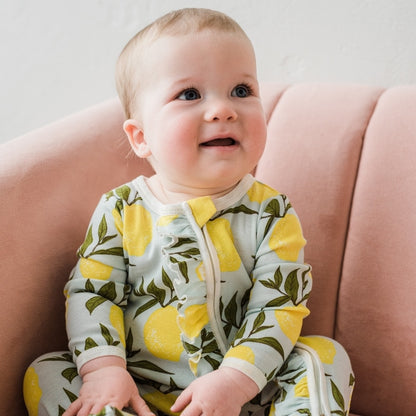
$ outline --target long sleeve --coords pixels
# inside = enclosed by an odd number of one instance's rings
[[[67,328],[70,349],[79,368],[89,360],[106,355],[114,355],[125,358],[125,343],[123,311],[130,288],[127,282],[127,272],[124,257],[122,230],[119,225],[121,216],[120,211],[120,199],[113,194],[109,194],[102,197],[92,217],[84,242],[78,251],[78,261],[65,288],[65,292],[67,300]]]
[[[261,202],[258,215],[257,238],[257,248],[252,275],[253,284],[243,321],[222,364],[239,369],[251,377],[258,385],[260,389],[275,376],[292,350],[300,334],[303,318],[309,314],[306,304],[312,285],[309,265],[303,263],[303,248],[306,242],[303,237],[301,227],[297,216],[286,196],[277,194],[271,198],[267,198],[271,189],[257,183],[257,197]]]

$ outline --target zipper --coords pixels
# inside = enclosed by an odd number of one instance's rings
[[[320,358],[314,349],[300,342],[297,342],[294,349],[304,360],[307,370],[307,381],[308,385],[312,416],[331,416],[331,411],[328,398],[325,373]]]

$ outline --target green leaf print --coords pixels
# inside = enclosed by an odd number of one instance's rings
[[[68,383],[71,383],[73,379],[77,377],[78,375],[77,369],[75,367],[71,367],[66,369],[61,372],[62,376],[70,382]]]
[[[208,354],[214,352],[218,352],[219,350],[217,342],[214,340],[212,341],[206,345],[203,346],[202,351],[204,354]]]
[[[133,338],[131,328],[130,328],[127,335],[126,340],[126,350],[129,352],[131,352],[133,348]]]
[[[298,301],[299,290],[300,286],[298,276],[299,269],[292,270],[288,275],[285,280],[284,279],[279,266],[274,274],[274,279],[262,280],[258,280],[262,285],[269,289],[277,290],[282,295],[273,299],[267,303],[266,307],[280,307],[289,302],[292,302],[296,306],[308,299],[310,293],[303,294],[303,293],[307,288],[308,284],[306,276],[310,269],[309,269],[302,273],[302,290],[301,292],[302,298]],[[284,280],[283,290],[282,288],[283,279]]]
[[[153,279],[149,284],[147,288],[147,291],[154,296],[162,306],[165,300],[166,294],[165,290],[162,289],[156,286],[156,285]]]
[[[145,360],[140,360],[138,361],[132,362],[128,362],[128,366],[133,367],[140,368],[160,373],[167,374],[175,374],[165,370],[153,363],[149,361]]]
[[[297,301],[299,288],[299,284],[297,276],[297,273],[299,269],[297,269],[290,272],[285,281],[284,288],[286,293],[290,298],[294,305],[297,305]]]
[[[112,255],[122,257],[124,256],[124,251],[122,247],[111,247],[113,248],[98,250],[96,250],[92,253],[89,255]],[[111,240],[113,237],[115,236],[111,236]]]
[[[61,355],[52,357],[41,360],[38,362],[51,361],[60,361],[72,363],[73,362],[72,357],[73,356],[69,353],[64,353]]]
[[[334,399],[338,405],[342,410],[343,411],[345,411],[345,404],[344,399],[340,391],[333,381],[331,379],[331,388]]]
[[[128,200],[131,190],[129,186],[125,185],[123,185],[115,190],[115,193],[122,199],[126,201]]]
[[[99,225],[98,231],[98,235],[101,242],[106,236],[108,228],[106,219],[105,215],[103,215]]]
[[[162,281],[164,284],[164,285],[170,289],[171,293],[174,291],[174,287],[172,282],[169,276],[163,267],[162,268]]]
[[[274,275],[274,280],[269,279],[267,280],[260,280],[259,282],[264,286],[271,289],[278,290],[279,290],[281,285],[283,281],[283,276],[280,270],[280,265],[275,272]]]
[[[221,361],[216,360],[208,355],[206,356],[204,356],[203,359],[209,363],[213,369],[214,370],[218,369],[221,363],[219,362]]]
[[[177,248],[182,246],[183,245],[189,244],[194,242],[194,240],[190,238],[178,237],[177,241],[173,246],[172,244],[171,248]]]
[[[224,315],[226,319],[226,323],[230,323],[232,326],[236,327],[238,326],[237,319],[237,314],[238,308],[236,300],[237,294],[239,292],[235,292],[233,296],[228,304],[225,308],[224,313]],[[222,301],[221,304],[222,306]]]
[[[142,305],[137,309],[133,319],[134,319],[139,315],[149,309],[156,305],[158,302],[159,301],[155,298],[151,299],[149,301]]]
[[[291,371],[293,372],[287,374],[283,377],[280,377],[279,380],[288,384],[290,384],[295,385],[300,376],[304,374],[306,371],[306,369],[296,372]]]
[[[274,199],[269,202],[265,209],[265,212],[273,216],[274,217],[280,217],[280,204],[278,200],[279,199]]]
[[[124,256],[124,252],[122,247],[113,247],[106,249],[98,249],[98,247],[103,245],[109,241],[117,237],[117,234],[111,235],[107,235],[108,230],[108,226],[105,214],[103,214],[98,227],[98,241],[94,247],[90,248],[94,240],[92,225],[89,226],[86,237],[83,243],[78,251],[78,256],[85,258],[90,257],[94,255],[109,255]],[[87,249],[90,249],[89,253],[87,253]]]
[[[90,279],[87,279],[85,286],[85,291],[92,293],[96,292],[95,291],[95,289]]]
[[[85,303],[85,305],[90,314],[99,306],[107,300],[101,296],[95,296],[91,298]]]
[[[253,333],[257,332],[258,328],[264,323],[265,319],[265,315],[264,310],[257,315],[255,320],[253,324],[253,329],[252,333]]]
[[[86,236],[86,237],[83,243],[78,251],[78,253],[81,257],[85,257],[85,253],[88,247],[92,244],[93,240],[92,231],[92,226],[89,226]]]
[[[289,296],[285,295],[274,299],[270,301],[266,304],[266,307],[280,307],[287,303],[291,299]]]
[[[78,398],[74,393],[64,388],[63,389],[68,398],[71,402],[72,403]]]
[[[246,205],[242,204],[241,205],[221,211],[219,215],[216,217],[212,219],[214,219],[229,213],[236,214],[241,213],[250,215],[254,214],[258,214],[258,211],[253,210],[247,207]]]
[[[139,297],[142,296],[151,296],[152,298],[144,304],[139,307],[136,311],[134,318],[159,303],[162,308],[169,305],[177,300],[177,296],[167,296],[166,291],[162,288],[158,287],[153,280],[148,284],[147,288],[144,288],[144,280],[143,277],[140,286],[134,290],[134,295]],[[172,283],[164,270],[162,268],[162,279],[165,284],[167,284],[172,293],[174,289]],[[166,298],[167,300],[166,305],[165,302]]]
[[[247,320],[239,329],[236,334],[235,339],[237,339],[242,338],[246,330],[247,322]]]
[[[116,284],[112,281],[111,281],[107,283],[99,289],[98,294],[99,295],[111,301],[113,301],[116,299],[117,295],[115,285]]]
[[[184,341],[183,344],[185,349],[188,353],[193,354],[199,351],[200,351],[200,347],[198,346],[193,345]]]
[[[265,209],[265,213],[269,215],[262,216],[262,219],[268,218],[264,233],[264,237],[269,231],[273,223],[276,218],[283,218],[291,207],[290,203],[286,204],[287,197],[284,195],[280,196],[283,200],[283,211],[278,199],[274,199],[269,202]]]
[[[191,259],[200,254],[200,250],[197,248],[189,248],[189,249],[182,252],[174,253],[172,254],[178,254],[185,258],[190,259]]]
[[[62,416],[66,410],[60,405],[58,407],[58,416]]]
[[[251,342],[264,344],[269,346],[278,352],[282,357],[284,360],[284,351],[281,345],[275,338],[269,337],[264,337],[260,338],[254,338],[244,339],[239,343],[241,344],[245,342]]]
[[[114,339],[111,335],[110,332],[107,327],[100,323],[101,333],[103,337],[106,341],[108,345],[113,345],[115,346],[119,344],[121,342],[117,341],[114,341]]]
[[[185,279],[186,283],[190,283],[189,282],[188,270],[187,263],[182,261],[178,263],[179,267],[179,269],[181,273]]]
[[[92,338],[88,337],[85,341],[84,351],[85,350],[87,350],[98,346],[98,345]]]

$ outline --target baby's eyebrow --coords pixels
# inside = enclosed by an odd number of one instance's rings
[[[190,83],[198,81],[194,78],[195,77],[187,76],[173,81],[171,85],[174,87],[178,86],[182,86]]]

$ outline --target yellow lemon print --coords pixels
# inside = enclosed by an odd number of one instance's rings
[[[184,316],[178,316],[178,324],[180,328],[188,338],[192,339],[199,335],[203,327],[209,322],[209,318],[206,304],[196,304],[188,307],[185,311]]]
[[[287,261],[295,261],[298,259],[299,253],[306,243],[306,241],[303,236],[300,223],[297,217],[292,214],[288,214],[278,221],[275,226],[271,237],[269,241],[269,247],[276,252],[280,259]]]
[[[124,221],[124,234],[123,245],[127,252],[132,256],[142,256],[152,239],[152,220],[151,215],[142,205],[134,205],[130,206],[126,206],[124,209],[125,216]]]
[[[91,259],[87,258],[81,258],[79,264],[79,268],[81,273],[84,278],[88,279],[92,279],[107,280],[109,279],[113,269],[113,267]]]
[[[37,416],[39,403],[42,396],[42,391],[39,386],[38,375],[33,367],[29,367],[25,374],[23,386],[23,391],[24,399],[26,406],[28,410],[29,416]]]
[[[157,224],[159,226],[165,226],[169,224],[173,221],[179,216],[177,215],[165,215],[167,216],[163,216],[158,219]]]
[[[196,376],[197,376],[197,369],[199,361],[199,359],[196,360],[191,358],[188,361],[190,369],[191,369],[192,373]]]
[[[197,276],[200,281],[205,281],[205,268],[203,264],[203,262],[202,262],[197,266],[196,271]]]
[[[195,220],[199,227],[203,227],[208,221],[216,212],[216,208],[210,196],[204,196],[206,197],[201,197],[193,199],[188,201],[188,204],[191,209],[194,216]]]
[[[307,377],[305,376],[296,384],[295,389],[295,396],[298,397],[309,397],[309,393],[307,381]]]
[[[165,394],[159,391],[153,391],[155,392],[143,394],[143,399],[147,402],[152,405],[159,410],[164,414],[173,415],[178,415],[181,413],[174,413],[170,411],[171,406],[176,402],[177,396],[171,393]]]
[[[145,344],[149,351],[156,357],[172,361],[178,361],[183,350],[183,346],[180,337],[180,330],[177,323],[178,312],[175,307],[170,305],[166,307],[161,308],[153,312],[145,323],[143,334]]]
[[[299,337],[304,317],[308,316],[310,312],[309,309],[302,305],[292,307],[286,307],[283,309],[276,310],[274,311],[276,319],[280,327],[283,332],[289,339],[294,345]]]
[[[116,305],[114,305],[110,308],[110,312],[109,317],[111,325],[115,328],[119,336],[121,343],[125,348],[126,344],[125,339],[124,318],[124,315],[122,309]]]
[[[247,194],[250,200],[253,202],[261,203],[266,200],[272,197],[279,195],[277,191],[266,185],[258,182],[255,182],[252,186],[248,191]]]
[[[220,270],[223,272],[229,272],[238,270],[241,263],[240,257],[234,245],[234,242],[230,224],[228,220],[223,218],[217,218],[216,220],[208,222],[206,225],[208,232],[211,238],[219,258]]]
[[[336,349],[332,341],[326,338],[317,336],[311,336],[309,337],[300,337],[298,342],[305,344],[311,348],[316,351],[321,361],[326,364],[332,364],[334,360],[336,353]]]
[[[232,348],[226,353],[224,358],[228,358],[232,357],[241,359],[246,361],[252,364],[254,364],[255,360],[255,356],[253,350],[249,347],[243,345],[239,345],[237,346]]]
[[[117,209],[113,209],[112,211],[112,215],[114,220],[115,226],[118,231],[122,236],[123,234],[123,224],[122,219],[120,213]]]

